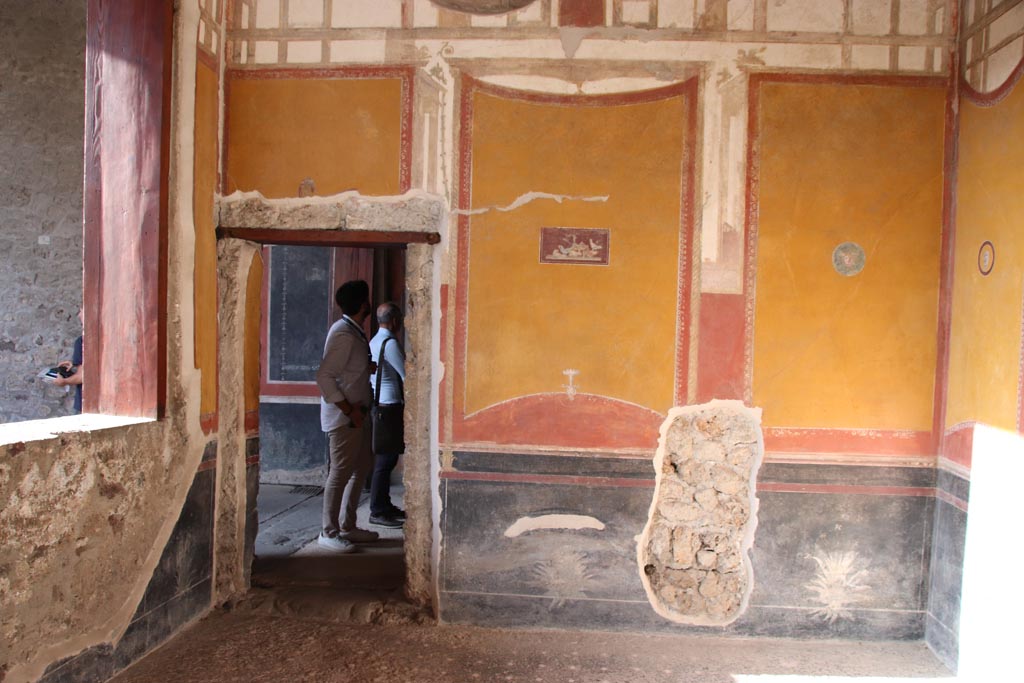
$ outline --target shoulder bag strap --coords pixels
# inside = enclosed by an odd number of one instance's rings
[[[384,352],[387,342],[391,340],[391,337],[386,337],[382,342],[377,361],[377,366],[375,388],[373,404],[376,408],[379,404],[383,374],[383,368]]]

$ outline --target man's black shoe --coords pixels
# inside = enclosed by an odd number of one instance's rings
[[[404,521],[393,516],[389,515],[373,515],[371,514],[369,518],[370,524],[383,527],[392,528],[403,527]]]

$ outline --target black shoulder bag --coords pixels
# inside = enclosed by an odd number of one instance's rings
[[[404,403],[383,405],[379,403],[383,376],[384,352],[387,343],[392,340],[389,336],[382,343],[377,362],[376,383],[371,413],[372,423],[372,446],[374,453],[391,454],[403,454],[405,449],[404,436]],[[400,393],[405,393],[399,377]]]

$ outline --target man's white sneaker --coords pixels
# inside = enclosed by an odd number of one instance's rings
[[[339,537],[353,543],[364,543],[376,541],[379,537],[378,533],[372,531],[356,528],[349,531],[342,531],[339,533]]]
[[[318,546],[338,553],[349,553],[355,551],[356,547],[351,541],[341,537],[334,537],[321,533],[318,539]]]

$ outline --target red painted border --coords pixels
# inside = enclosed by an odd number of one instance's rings
[[[956,425],[945,432],[942,455],[947,460],[970,471],[972,459],[974,427],[975,423],[969,422]]]
[[[250,456],[246,458],[246,465],[258,465],[260,462],[260,455],[253,455],[255,456]]]
[[[249,410],[244,412],[244,430],[247,436],[253,436],[258,435],[259,429],[259,409],[255,410]]]
[[[765,83],[780,83],[917,87],[931,87],[950,86],[946,77],[893,75],[784,73],[760,72],[750,75],[748,85],[746,196],[747,227],[745,236],[743,294],[745,302],[743,399],[749,404],[753,404],[753,386],[754,324],[756,304],[756,266],[759,217],[760,132],[761,86]],[[882,430],[765,428],[765,450],[797,452],[875,453],[897,455],[933,455],[938,449],[938,426],[934,424],[931,432]],[[944,161],[946,180],[944,195],[943,265],[951,264],[952,234],[951,226],[955,187],[949,183],[949,164],[955,164],[955,155],[950,159],[950,151],[955,149],[955,108],[948,103],[946,115],[946,129],[947,157]],[[948,315],[944,318],[941,302],[937,329],[940,362],[943,353],[948,357]],[[944,374],[936,379],[933,416],[944,408],[945,383]],[[946,280],[949,291],[945,293],[947,305],[951,299],[952,271]]]
[[[215,74],[219,73],[219,63],[218,56],[206,50],[206,48],[201,45],[197,44],[197,61],[205,65],[212,70]]]
[[[561,393],[518,397],[487,408],[467,417],[462,415],[453,427],[459,442],[489,442],[508,443],[528,434],[542,434],[545,446],[618,449],[640,447],[656,449],[663,415],[647,408],[602,396],[579,394],[572,399]]]
[[[744,399],[744,362],[745,302],[742,294],[709,293],[705,292],[700,294],[697,395],[698,402],[706,402],[715,399]]]
[[[217,430],[218,424],[218,416],[217,412],[208,413],[200,415],[200,426],[204,435],[208,435]]]
[[[1017,431],[1024,434],[1024,297],[1022,297],[1022,305],[1021,310],[1022,320],[1020,332],[1021,336],[1018,371],[1017,406]]]
[[[583,395],[571,401],[565,396],[549,394],[520,397],[487,408],[468,417],[464,413],[464,378],[466,374],[470,216],[463,214],[458,217],[458,251],[454,306],[455,324],[454,344],[455,360],[449,397],[453,432],[447,436],[449,441],[506,443],[523,433],[523,426],[527,424],[541,445],[615,448],[654,447],[663,415],[649,409],[606,397]],[[686,403],[688,394],[691,314],[691,303],[695,270],[690,262],[693,248],[696,159],[698,79],[694,77],[666,87],[629,93],[572,96],[516,90],[485,83],[463,74],[460,86],[459,192],[457,205],[463,212],[471,208],[472,178],[473,98],[477,92],[518,101],[569,106],[618,106],[658,101],[673,97],[685,97],[688,117],[681,158],[684,165],[682,172],[678,274],[677,349],[674,380],[674,403]],[[582,418],[587,428],[581,429]]]
[[[476,481],[538,484],[554,484],[584,486],[596,486],[638,488],[654,488],[655,480],[644,478],[619,478],[566,475],[547,475],[492,472],[468,472],[449,470],[441,473],[441,479]]]
[[[958,79],[960,91],[963,97],[973,104],[983,107],[991,107],[1003,100],[1013,89],[1017,83],[1024,75],[1024,57],[1022,57],[1005,82],[999,87],[988,93],[981,92],[973,88],[961,74]],[[960,74],[959,62],[957,68],[951,73]]]
[[[934,497],[955,507],[964,512],[968,512],[968,502],[956,497],[941,489],[936,488]]]
[[[265,396],[280,397],[319,397],[320,393],[316,382],[291,382],[271,381],[268,374],[270,365],[269,358],[270,351],[269,340],[269,293],[272,264],[272,253],[269,246],[264,246],[262,251],[264,263],[263,276],[263,284],[261,289],[260,354],[260,385],[259,394],[261,398]]]
[[[225,71],[225,121],[229,120],[228,111],[231,83],[236,80],[270,80],[287,79],[304,80],[327,79],[337,80],[356,79],[383,79],[396,78],[401,81],[401,104],[399,182],[400,193],[404,193],[411,189],[413,146],[413,109],[415,74],[415,66],[399,65],[395,66],[340,66],[316,68],[284,68],[252,69],[232,68]],[[222,157],[224,168],[227,168],[228,150],[228,127],[225,126]],[[226,193],[226,177],[221,188],[222,193]]]
[[[757,492],[806,493],[834,494],[872,495],[893,496],[924,497],[934,497],[936,489],[928,487],[882,486],[815,484],[773,482],[757,482]]]
[[[472,472],[447,470],[440,473],[440,477],[445,480],[547,485],[562,485],[592,487],[637,488],[653,489],[656,485],[655,478],[623,478],[565,475],[491,472]],[[930,487],[845,485],[774,482],[757,482],[756,492],[845,495],[899,496],[904,497],[940,497],[965,510],[967,504],[943,492],[941,497],[936,489]]]
[[[210,460],[205,460],[200,463],[197,468],[197,472],[207,471],[208,470],[215,469],[217,465],[217,459],[212,459]]]

